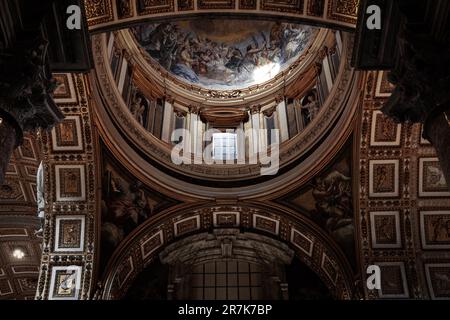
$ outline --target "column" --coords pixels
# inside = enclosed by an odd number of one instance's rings
[[[258,105],[259,106],[254,106],[250,108],[250,112],[251,118],[250,117],[252,132],[252,143],[250,147],[251,153],[252,155],[256,155],[258,153],[260,142],[259,144],[260,139],[259,135],[260,133],[260,129],[262,128],[260,124],[260,106]]]
[[[196,156],[194,157],[200,156],[202,155],[201,151],[202,145],[198,141],[201,135],[200,134],[199,130],[201,122],[199,115],[200,111],[200,107],[196,106],[192,106],[189,108],[190,112],[190,125],[189,125],[191,145],[191,152]]]
[[[2,58],[0,62],[0,116],[1,120],[0,131],[0,144],[2,152],[0,158],[0,183],[3,182],[5,172],[14,148],[20,144],[23,132],[35,130],[39,128],[49,129],[65,118],[52,99],[51,94],[55,88],[55,84],[49,71],[47,53],[48,42],[41,36],[37,37],[33,36],[28,39],[24,37],[17,41],[17,47],[1,50]]]
[[[248,121],[244,123],[244,129],[246,141],[245,144],[246,156],[249,160],[254,154],[253,138],[252,125],[252,121],[250,113],[249,116]]]
[[[161,139],[166,142],[169,143],[171,138],[172,130],[173,125],[172,124],[174,119],[174,115],[173,106],[172,107],[173,100],[169,99],[166,99],[164,103],[164,112],[163,121],[162,134]]]
[[[400,44],[399,55],[396,65],[389,75],[389,79],[396,87],[383,108],[384,113],[399,122],[418,122],[424,124],[424,135],[434,146],[438,155],[440,163],[450,190],[450,124],[449,120],[450,110],[450,80],[449,76],[450,64],[450,56],[444,52],[449,52],[450,46],[444,34],[432,34],[426,29],[419,33],[411,32],[410,27],[404,24],[396,40]]]
[[[283,142],[289,139],[289,131],[288,120],[287,116],[286,105],[284,97],[279,97],[277,100],[278,105],[276,110],[277,112],[279,122],[280,138],[281,142]]]

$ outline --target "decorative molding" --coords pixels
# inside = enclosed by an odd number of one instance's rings
[[[240,213],[238,212],[214,212],[213,215],[213,224],[215,228],[220,227],[224,228],[235,227],[239,227],[240,225]]]
[[[292,227],[291,232],[291,237],[290,241],[297,247],[306,254],[312,258],[314,246],[314,241],[304,234]]]
[[[439,159],[436,157],[429,157],[425,158],[419,158],[419,179],[418,183],[419,197],[450,197],[450,193],[446,182],[445,177],[439,164]]]
[[[370,197],[399,197],[399,159],[391,159],[389,160],[369,160],[369,193]]]
[[[425,265],[425,269],[426,277],[431,298],[437,300],[450,300],[450,263],[429,263]]]
[[[78,100],[78,96],[75,88],[74,81],[72,74],[64,73],[57,73],[53,75],[57,84],[56,88],[53,94],[54,101],[58,104],[77,104]]]
[[[80,297],[81,286],[82,270],[82,266],[67,266],[69,267],[61,266],[56,266],[51,268],[51,276],[49,294],[48,300],[78,300]]]
[[[85,225],[85,217],[82,215],[65,215],[63,216],[57,216],[55,220],[55,245],[54,252],[84,252]]]
[[[401,239],[400,216],[399,211],[371,211],[370,215],[372,248],[376,249],[380,249],[393,248],[393,249],[402,247]]]
[[[76,151],[83,151],[83,133],[81,127],[81,121],[79,116],[66,116],[64,120],[52,130],[52,141],[53,151],[61,151],[65,152]]]
[[[141,245],[141,249],[142,259],[144,261],[156,250],[161,247],[164,243],[164,238],[162,229],[155,234],[149,237],[148,239],[143,241]]]
[[[56,165],[55,168],[56,199],[56,201],[82,201],[86,200],[86,182],[85,165]]]
[[[404,299],[409,298],[409,292],[406,274],[405,266],[403,262],[383,262],[379,263],[374,263],[381,268],[381,289],[377,291],[379,292],[379,297],[383,299]]]
[[[256,229],[267,232],[277,235],[279,234],[279,229],[280,221],[276,219],[270,218],[266,216],[255,214],[253,216],[253,227]]]
[[[214,205],[206,204],[185,204],[175,208],[171,208],[149,219],[137,230],[129,236],[114,254],[107,266],[101,294],[102,299],[118,299],[126,292],[137,275],[160,254],[158,249],[162,248],[162,238],[165,243],[170,243],[177,238],[191,232],[193,238],[200,233],[216,228],[217,234],[221,234],[221,230],[234,230],[239,234],[239,229],[234,229],[228,224],[215,226],[221,215],[233,218],[239,215],[240,227],[245,229],[247,234],[252,232],[271,231],[266,228],[262,228],[257,219],[262,219],[277,229],[272,234],[283,243],[292,243],[298,257],[315,271],[338,299],[349,299],[353,293],[350,267],[333,243],[330,237],[316,228],[311,227],[314,223],[303,217],[290,218],[292,213],[288,208],[278,209],[259,204],[233,205]],[[298,241],[297,235],[301,235],[302,240],[306,239],[305,245]],[[147,250],[143,249],[143,245],[147,243],[151,244]],[[278,220],[273,217],[279,216]],[[183,226],[182,231],[179,226]]]
[[[442,250],[450,249],[450,211],[448,210],[436,211],[438,210],[431,211],[421,210],[419,214],[420,214],[420,235],[422,244],[422,248],[425,250],[433,249]]]
[[[174,223],[174,234],[176,237],[179,236],[193,232],[198,230],[201,228],[200,223],[200,217],[198,214],[197,216],[189,217],[181,220]]]
[[[401,124],[396,123],[391,119],[386,116],[379,110],[374,110],[372,116],[372,123],[371,132],[370,145],[376,147],[396,147],[400,146],[401,142]]]
[[[311,22],[331,27],[338,26],[352,31],[356,27],[358,0],[296,0],[292,1],[284,0],[163,0],[159,1],[139,0],[133,1],[127,0],[85,0],[85,5],[88,24],[91,31],[100,32],[109,31],[115,29],[120,25],[123,27],[156,18],[163,18],[167,20],[205,12],[210,16],[216,13],[221,15],[225,14],[234,18],[239,18],[244,14],[249,18],[259,18],[267,15],[281,19],[285,17],[300,19],[306,19]],[[133,7],[135,1],[137,5],[137,11]],[[323,16],[326,10],[327,15]]]
[[[77,104],[66,104],[67,101],[59,105],[61,109],[69,121],[73,121],[69,127],[73,131],[67,135],[74,149],[63,150],[58,148],[65,147],[60,138],[58,133],[43,131],[39,135],[43,155],[45,210],[45,218],[42,245],[42,256],[36,295],[37,300],[53,299],[62,300],[86,300],[92,298],[95,281],[97,244],[97,221],[100,216],[98,205],[100,201],[98,192],[99,188],[97,178],[97,162],[99,158],[95,133],[93,129],[92,114],[93,106],[88,96],[90,85],[87,78],[82,74],[67,74],[67,78],[73,79]],[[61,289],[59,285],[69,273],[74,273],[76,288]]]
[[[428,294],[424,289],[427,285],[423,261],[438,263],[447,263],[450,258],[448,251],[449,240],[445,226],[450,208],[450,197],[444,192],[442,180],[439,172],[435,150],[428,144],[424,144],[421,124],[401,123],[401,131],[400,144],[393,146],[373,145],[375,135],[374,116],[378,114],[388,96],[385,85],[377,86],[377,82],[382,77],[379,72],[365,72],[364,90],[360,105],[362,112],[361,122],[356,133],[359,141],[358,158],[359,163],[357,187],[359,200],[357,206],[356,226],[359,237],[359,257],[362,262],[360,273],[364,274],[369,265],[382,264],[391,265],[390,269],[395,281],[386,276],[386,281],[391,282],[390,289],[385,282],[382,292],[364,290],[366,299],[393,298],[434,299],[433,293]],[[383,170],[376,171],[376,164],[380,166],[391,166]],[[431,176],[427,176],[426,167],[431,166]],[[394,142],[394,135],[392,135],[390,141]]]

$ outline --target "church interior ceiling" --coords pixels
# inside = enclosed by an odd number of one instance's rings
[[[379,291],[366,293],[369,298],[385,298],[442,299],[448,298],[450,287],[448,277],[450,273],[448,244],[450,239],[448,219],[450,200],[447,185],[433,146],[422,137],[422,126],[418,124],[399,124],[386,117],[380,110],[383,103],[390,95],[393,88],[387,80],[385,71],[367,73],[364,90],[363,111],[360,130],[359,176],[360,184],[358,208],[359,214],[355,225],[361,238],[360,253],[363,270],[367,265],[374,264],[382,265],[381,270],[388,270]]]
[[[133,42],[128,31],[95,36],[94,56],[96,65],[96,81],[100,89],[98,95],[110,106],[105,109],[105,104],[98,104],[97,112],[101,130],[106,144],[121,154],[142,158],[154,167],[163,168],[162,172],[186,183],[196,184],[195,188],[185,187],[180,193],[200,191],[203,198],[211,195],[203,191],[215,185],[216,179],[220,179],[223,187],[249,186],[269,180],[269,176],[261,176],[261,166],[253,161],[259,156],[254,146],[258,139],[250,137],[238,151],[243,161],[231,166],[205,166],[195,160],[185,161],[180,165],[173,163],[171,154],[174,141],[170,133],[175,128],[189,132],[197,131],[196,138],[190,137],[191,143],[200,147],[194,153],[200,157],[207,147],[199,138],[210,129],[238,129],[248,136],[252,130],[266,128],[271,123],[278,128],[283,128],[281,135],[279,174],[287,172],[288,168],[308,163],[301,160],[310,157],[312,152],[330,152],[324,149],[316,151],[314,145],[326,138],[334,145],[340,142],[334,136],[344,134],[351,126],[350,118],[355,116],[356,103],[344,104],[345,99],[355,99],[360,75],[354,73],[350,67],[351,37],[347,34],[342,34],[343,44],[337,49],[338,35],[326,30],[321,30],[321,39],[316,41],[314,50],[310,50],[307,61],[286,76],[292,86],[303,82],[297,79],[307,79],[307,85],[292,88],[293,96],[284,98],[284,77],[272,79],[265,87],[251,89],[245,96],[228,99],[224,96],[212,97],[196,89],[187,90],[178,83],[169,88],[164,86],[171,81],[147,66],[138,47],[130,48],[127,41]],[[156,171],[136,162],[128,164],[135,167],[138,174],[155,175]],[[327,81],[318,63],[326,60],[332,73]],[[322,73],[323,87],[316,87],[316,73]],[[117,84],[131,83],[131,89],[116,90]],[[112,141],[110,137],[120,135],[123,142]],[[327,45],[335,47],[335,50],[323,50]],[[111,69],[105,60],[110,55]],[[308,172],[303,167],[299,172]],[[176,182],[174,187],[179,188],[180,184]],[[195,123],[200,123],[197,129]]]
[[[283,196],[275,201],[290,207],[297,211],[307,216],[318,225],[329,233],[332,237],[339,245],[346,255],[353,267],[356,268],[357,262],[355,252],[355,228],[354,223],[355,217],[353,204],[354,190],[355,183],[352,178],[353,158],[354,151],[352,141],[354,137],[350,137],[348,142],[344,146],[340,153],[329,165],[324,171],[319,173],[310,181],[306,183],[300,188]]]
[[[202,20],[180,21],[173,23],[149,24],[136,27],[132,30],[139,43],[153,59],[157,61],[163,68],[187,82],[214,89],[240,89],[272,79],[294,62],[309,45],[316,32],[314,28],[292,24],[261,21],[243,20]]]
[[[146,186],[134,177],[131,176],[123,167],[119,166],[110,154],[104,149],[102,160],[102,174],[101,227],[101,266],[105,267],[108,260],[122,240],[141,224],[151,217],[166,209],[179,203],[179,202]]]
[[[37,207],[36,202],[36,175],[39,164],[42,158],[41,151],[36,135],[29,134],[24,137],[24,144],[15,150],[8,168],[5,182],[0,188],[0,299],[34,299],[38,280],[40,260],[42,249],[42,238],[34,233],[39,229],[40,223],[36,216]]]
[[[289,17],[320,24],[327,24],[351,29],[356,27],[359,0],[332,0],[328,1],[316,0],[277,1],[271,0],[230,0],[226,1],[206,0],[169,0],[157,1],[139,0],[135,1],[131,0],[85,0],[87,20],[90,29],[96,32],[103,31],[131,21],[144,21],[150,19],[164,19],[193,14],[207,15],[211,13],[222,14],[228,17],[238,17],[243,15],[252,16],[262,15],[274,19],[278,17]]]
[[[423,135],[423,124],[396,123],[381,110],[394,90],[386,71],[360,71],[351,66],[359,1],[185,0],[83,0],[91,42],[93,69],[88,72],[53,73],[55,87],[52,98],[65,118],[52,129],[25,134],[21,145],[14,150],[0,193],[0,299],[73,300],[138,300],[228,299],[303,300],[450,299],[450,191],[435,148]],[[377,264],[382,273],[380,288],[371,291],[366,285],[367,268]],[[39,192],[43,193],[44,216],[38,220]],[[263,175],[263,166],[277,163],[276,173]],[[203,157],[212,155],[214,160],[231,162],[208,164]],[[206,140],[209,129],[215,132]]]

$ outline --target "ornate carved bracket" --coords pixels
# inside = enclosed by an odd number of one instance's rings
[[[445,45],[435,40],[431,37],[427,35],[415,34],[404,25],[402,32],[399,36],[400,48],[400,53],[398,59],[398,63],[395,68],[389,75],[389,81],[396,85],[395,90],[383,109],[386,114],[401,122],[410,121],[424,123],[430,116],[445,111],[443,107],[450,99],[450,93],[448,89],[450,86],[450,47],[448,43]]]
[[[49,129],[62,120],[64,117],[52,99],[52,94],[56,86],[55,82],[50,73],[47,55],[48,42],[44,39],[40,33],[36,32],[25,36],[12,47],[0,52],[0,114],[3,120],[0,140],[9,142],[4,147],[0,169],[0,184],[3,180],[4,172],[14,148],[21,144],[23,132],[34,130],[38,128]]]
[[[38,128],[42,128],[46,129],[50,128],[63,119],[63,115],[54,102],[51,95],[56,86],[48,67],[47,58],[47,51],[48,43],[40,34],[29,39],[20,41],[16,46],[0,55],[0,108],[5,112],[12,116],[16,122],[23,131],[34,130]]]

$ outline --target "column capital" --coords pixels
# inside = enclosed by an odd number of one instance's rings
[[[175,101],[174,97],[170,95],[166,95],[165,100],[169,103],[173,105],[175,102]]]
[[[450,43],[438,34],[431,33],[426,29],[420,31],[404,22],[400,25],[400,31],[397,37],[397,52],[395,68],[388,74],[388,80],[396,86],[392,94],[383,108],[383,112],[397,121],[402,122],[408,121],[425,123],[429,117],[433,117],[437,114],[446,111],[446,106],[450,100]]]
[[[198,105],[190,105],[189,108],[189,112],[193,114],[199,115],[201,111],[202,107]]]
[[[253,114],[251,115],[255,114],[260,113],[261,107],[261,105],[253,105],[249,107],[250,114]]]
[[[278,104],[285,100],[285,97],[283,93],[279,93],[275,98],[275,102]]]
[[[277,109],[277,105],[275,105],[263,111],[263,114],[267,117],[271,117],[276,110]]]
[[[38,128],[49,129],[62,120],[64,116],[53,101],[52,94],[56,86],[56,82],[52,77],[47,59],[48,42],[40,35],[36,35],[19,41],[16,46],[5,51],[0,58],[0,109],[11,117],[22,131],[30,131]]]

